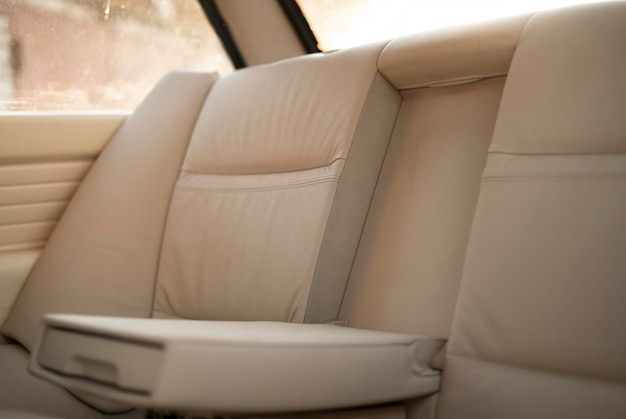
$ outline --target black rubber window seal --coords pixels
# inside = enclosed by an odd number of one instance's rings
[[[321,52],[318,41],[301,9],[296,0],[277,0],[296,33],[302,45],[307,53],[314,53]]]
[[[205,14],[220,40],[225,50],[229,56],[235,68],[238,69],[244,68],[247,66],[243,57],[228,27],[228,26],[220,12],[215,0],[198,0]]]

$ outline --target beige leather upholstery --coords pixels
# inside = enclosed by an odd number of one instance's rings
[[[448,86],[469,83],[482,79],[503,76],[507,74],[520,32],[529,18],[528,15],[505,18],[491,22],[484,22],[458,27],[453,27],[401,37],[390,42],[381,55],[379,65],[381,73],[397,88],[403,90],[432,86]]]
[[[256,0],[252,2],[245,0],[216,0],[216,4],[247,66],[259,65],[302,55],[307,53],[277,0]]]
[[[347,267],[343,272],[345,284],[375,182],[376,176],[360,176],[365,171],[377,173],[392,129],[399,97],[386,82],[377,76],[376,61],[382,45],[324,55],[316,55],[241,71],[217,82],[200,115],[171,204],[160,262],[154,307],[155,317],[219,320],[264,320],[301,322],[304,318],[318,256],[325,246],[324,237],[333,232],[327,220],[336,200],[342,201],[338,188],[344,180],[344,165],[351,164],[354,149],[368,144],[367,153],[350,177],[359,176],[369,182],[365,199],[348,203],[350,209],[339,224],[344,234],[351,233],[355,238],[335,256]],[[366,102],[372,104],[366,119],[361,115]],[[304,94],[302,89],[312,85],[317,87]],[[377,127],[366,133],[361,126],[372,127]]]
[[[171,76],[117,135],[106,155],[96,164],[53,236],[45,252],[3,330],[30,347],[42,313],[53,311],[211,319],[324,320],[335,310],[342,283],[335,278],[325,283],[330,273],[350,279],[339,315],[357,327],[449,337],[441,395],[375,411],[380,417],[441,418],[620,418],[626,416],[626,341],[623,330],[626,263],[622,253],[626,245],[625,125],[626,93],[626,4],[622,1],[542,13],[392,41],[381,53],[382,45],[304,58],[239,72],[219,82],[204,101],[212,81],[202,76]],[[158,182],[135,178],[146,164],[159,160],[138,149],[127,155],[125,138],[153,136],[179,139],[176,157]],[[374,155],[385,149],[386,134],[394,130],[353,265],[359,227],[365,214],[349,204],[366,202],[372,186],[347,199],[362,174],[369,182],[378,175],[377,160],[358,151],[359,141],[373,137],[380,141],[365,150]],[[141,211],[134,203],[112,209],[108,199],[131,200],[138,194],[155,194]],[[120,248],[96,237],[140,237],[147,231],[159,233]],[[184,111],[173,105],[174,90],[186,98]],[[8,407],[16,389],[6,384],[1,386]],[[180,117],[166,133],[160,123]],[[363,155],[368,163],[348,168]],[[157,192],[137,186],[160,184]],[[87,247],[74,238],[87,237]],[[189,153],[183,155],[193,131]],[[345,247],[336,244],[348,236]]]
[[[448,338],[458,290],[465,251],[480,181],[493,131],[506,74],[518,36],[527,17],[518,17],[483,25],[402,38],[390,42],[381,55],[379,64],[382,74],[402,91],[403,101],[368,217],[339,317],[348,320],[350,326],[428,335]],[[454,86],[445,85],[454,79]]]
[[[97,313],[109,315],[150,316],[155,277],[168,204],[197,117],[197,113],[215,79],[214,75],[186,73],[173,73],[163,80],[115,135],[83,182],[47,244],[22,290],[10,315],[2,329],[4,334],[17,340],[29,350],[34,343],[43,313],[56,311]],[[117,411],[121,409],[104,403],[99,406]],[[25,390],[16,386],[7,395]]]
[[[84,113],[71,116],[54,113],[0,113],[0,326],[4,321],[15,299],[49,236],[81,181],[106,143],[123,122],[127,115],[123,113],[98,114]]]
[[[0,325],[4,322],[10,311],[16,298],[22,287],[41,251],[34,249],[9,252],[0,252]],[[0,336],[0,344],[6,339],[2,336]]]
[[[320,411],[336,408],[358,407],[404,400],[408,398],[432,394],[438,390],[440,374],[430,367],[430,361],[443,344],[442,340],[428,337],[358,329],[326,324],[299,324],[284,322],[254,322],[174,320],[75,315],[47,315],[38,341],[33,350],[29,370],[38,376],[46,378],[71,390],[130,405],[192,412],[221,413],[228,415]],[[340,391],[329,391],[329,383],[333,383]]]
[[[148,316],[151,309],[154,281],[168,202],[187,146],[187,141],[197,118],[197,112],[214,80],[209,74],[180,74],[168,75],[116,134],[80,187],[34,268],[3,328],[3,333],[20,341],[25,347],[30,348],[34,342],[43,313],[59,311],[68,312],[85,312],[116,315]]]
[[[68,419],[102,419],[104,415],[78,400],[65,390],[26,373],[29,356],[28,352],[18,345],[14,344],[0,345],[0,393],[0,417],[9,419],[20,417],[14,412],[28,411],[34,415],[39,414]],[[141,412],[135,411],[113,416],[117,419],[141,418]]]
[[[325,55],[317,55],[238,72],[214,84],[211,75],[173,74],[164,79],[111,141],[80,188],[38,262],[2,331],[30,348],[42,314],[56,311],[138,317],[174,317],[208,319],[302,321],[308,304],[326,296],[324,286],[309,293],[316,271],[322,269],[317,255],[333,253],[323,249],[346,235],[353,235],[328,262],[337,268],[343,290],[401,97],[377,72],[376,63],[383,44]],[[90,403],[106,411],[120,409],[91,399]],[[339,309],[339,298],[330,311],[334,319]],[[346,190],[347,200],[336,190]],[[313,84],[314,91],[303,90]]]
[[[505,90],[474,221],[448,353],[438,418],[515,418],[520,417],[623,418],[626,411],[626,343],[623,320],[626,313],[626,260],[622,254],[626,244],[626,175],[624,110],[626,106],[626,50],[623,42],[626,37],[626,3],[620,2],[536,14],[529,22],[520,39]]]

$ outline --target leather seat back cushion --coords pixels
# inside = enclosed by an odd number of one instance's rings
[[[626,117],[626,56],[624,46],[626,35],[626,2],[616,2],[535,14],[523,32],[513,60],[482,183],[448,351],[438,418],[517,418],[521,417],[622,418],[626,409],[626,338],[623,319],[626,315],[626,217]]]

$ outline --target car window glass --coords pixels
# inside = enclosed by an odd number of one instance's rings
[[[197,1],[189,0],[0,0],[0,110],[132,110],[160,78],[173,69],[216,71],[223,74],[233,71],[232,65]]]
[[[323,50],[342,49],[365,43],[388,39],[402,35],[470,22],[490,19],[510,15],[521,14],[544,9],[566,6],[571,4],[596,2],[602,0],[505,0],[501,1],[485,0],[445,0],[427,1],[405,0],[297,0]]]

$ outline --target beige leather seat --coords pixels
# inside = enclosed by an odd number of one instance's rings
[[[625,222],[626,80],[626,2],[613,2],[507,19],[500,22],[398,39],[388,44],[290,61],[238,73],[213,85],[208,76],[170,76],[110,144],[65,215],[3,330],[30,348],[42,313],[54,311],[147,317],[300,321],[322,322],[339,316],[357,327],[449,337],[441,395],[404,404],[327,415],[331,417],[411,418],[618,418],[626,416],[626,343],[622,323],[626,303]],[[0,360],[0,370],[22,375],[26,353],[15,345],[0,347],[0,356],[18,360],[10,365]],[[77,417],[98,412],[67,403],[63,410],[26,400],[18,407]],[[392,127],[393,133],[357,252],[357,245],[372,190]],[[29,389],[12,389],[0,404],[11,406],[16,394],[28,394]],[[152,180],[152,162],[159,168],[159,182]],[[177,114],[173,102],[191,107]],[[301,97],[292,85],[311,89]],[[347,292],[339,309],[343,287],[348,276]],[[368,187],[356,188],[365,175]]]
[[[626,335],[624,320],[626,313],[626,176],[626,120],[623,113],[626,108],[626,2],[616,2],[537,14],[529,21],[520,38],[507,81],[483,179],[462,280],[460,295],[451,335],[438,413],[439,418],[623,418],[626,414]]]
[[[163,80],[111,141],[80,188],[52,236],[2,330],[30,350],[45,312],[85,313],[122,316],[302,322],[305,316],[326,320],[336,319],[340,298],[333,303],[324,295],[332,291],[323,283],[344,287],[400,101],[399,95],[377,71],[376,63],[383,44],[326,55],[317,55],[241,71],[218,81],[209,74],[171,74]],[[67,417],[85,417],[85,408],[65,399],[43,403],[46,394],[31,394],[32,388],[11,387],[4,377],[26,373],[25,361],[0,365],[0,405],[38,410]],[[14,345],[0,347],[0,354],[11,352],[15,361],[26,356]],[[99,401],[90,401],[102,410],[117,411],[122,409]]]
[[[508,71],[520,33],[530,16],[526,15],[395,39],[382,52],[379,62],[379,70],[402,94],[402,104],[367,220],[339,316],[354,327],[425,335],[448,339],[457,298],[467,243],[483,171]],[[409,417],[433,415],[436,396],[411,401],[407,406]]]
[[[339,317],[348,321],[351,326],[448,338],[457,296],[465,253],[479,188],[506,78],[519,35],[530,16],[522,16],[399,38],[391,41],[382,52],[379,61],[379,70],[402,94],[402,103],[375,193]]]

